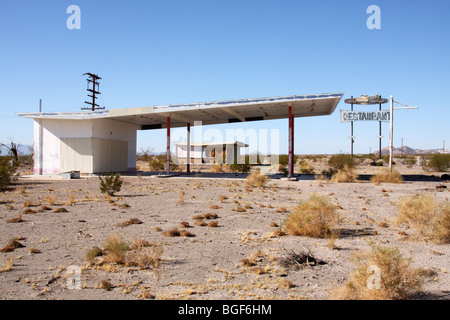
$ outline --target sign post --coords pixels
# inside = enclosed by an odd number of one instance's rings
[[[351,111],[341,110],[341,122],[351,122],[351,155],[353,158],[353,146],[354,142],[353,127],[353,121],[379,121],[379,156],[381,160],[381,140],[382,136],[381,129],[381,121],[389,121],[391,116],[389,111],[381,111],[381,104],[387,103],[389,101],[380,97],[379,95],[371,96],[364,95],[359,98],[354,99],[353,96],[349,99],[346,99],[344,102],[351,105]],[[366,105],[372,105],[379,104],[379,112],[353,112],[353,104]]]

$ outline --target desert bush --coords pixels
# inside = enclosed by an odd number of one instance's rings
[[[348,183],[355,182],[358,178],[359,177],[354,168],[350,167],[346,164],[343,168],[338,170],[332,175],[331,180],[333,182]]]
[[[107,253],[106,258],[107,262],[119,263],[119,264],[124,262],[125,254],[130,250],[130,246],[127,242],[123,240],[122,236],[118,234],[113,234],[108,237],[104,244],[103,249]]]
[[[278,156],[278,163],[284,166],[288,166],[289,162],[289,155],[285,154],[283,154]],[[296,163],[298,159],[298,156],[296,155],[294,155],[294,163]]]
[[[385,169],[371,177],[370,181],[374,183],[402,183],[403,181],[402,175],[396,170]]]
[[[327,197],[314,194],[306,201],[302,202],[297,206],[293,208],[284,225],[284,229],[287,234],[299,236],[318,237],[324,237],[328,234],[332,233],[334,229],[340,221],[339,215],[336,211],[336,206],[330,202]]]
[[[245,185],[247,187],[254,187],[263,188],[265,185],[268,178],[266,175],[262,175],[259,171],[254,171],[246,178]]]
[[[161,155],[154,156],[149,162],[149,167],[151,171],[158,171],[156,172],[166,171],[166,167],[167,161],[166,154],[159,154]],[[174,157],[171,157],[169,167],[170,165],[170,171],[174,171],[178,170],[179,166],[175,163],[174,163],[172,159]]]
[[[398,215],[396,216],[395,223],[399,225],[404,223],[412,227],[417,232],[419,237],[441,243],[450,243],[450,205],[448,200],[444,203],[437,203],[431,194],[420,194],[413,196],[407,197],[401,200],[398,204]]]
[[[355,167],[355,162],[351,155],[345,154],[337,154],[331,156],[328,161],[328,165],[333,169],[337,171],[338,170],[342,170],[346,167],[351,168]]]
[[[102,176],[99,176],[100,182],[100,190],[102,193],[106,193],[110,196],[114,196],[114,193],[121,191],[122,181],[119,173],[115,173],[117,174],[112,174],[106,175],[103,179]]]
[[[302,160],[299,161],[299,170],[301,174],[312,174],[314,173],[314,169],[312,165],[308,162],[307,161],[302,159]]]
[[[155,269],[160,267],[161,263],[161,256],[163,252],[163,248],[161,244],[157,243],[153,243],[152,245],[146,246],[135,252],[132,252],[127,255],[127,264],[131,265],[135,265],[142,269],[151,269],[149,268]]]
[[[12,181],[17,168],[17,163],[11,165],[10,162],[10,158],[8,157],[1,157],[0,160],[0,191],[5,191],[8,187]]]
[[[430,158],[430,159],[428,163],[428,167],[436,171],[440,171],[443,172],[447,171],[450,166],[450,154],[433,154]]]
[[[371,250],[363,251],[355,254],[354,258],[356,267],[351,273],[348,282],[342,287],[332,292],[333,298],[348,300],[389,300],[408,299],[421,290],[423,279],[420,275],[419,271],[410,267],[411,260],[403,257],[398,248],[392,247],[382,247],[371,244]]]

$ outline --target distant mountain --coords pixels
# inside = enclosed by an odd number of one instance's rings
[[[396,155],[402,155],[402,153],[405,155],[423,154],[427,154],[442,153],[444,149],[429,149],[425,150],[419,149],[414,149],[407,146],[402,146],[404,147],[393,148],[393,154]],[[389,147],[386,147],[381,150],[382,154],[389,154]],[[446,148],[446,152],[449,152],[448,148],[447,150]]]

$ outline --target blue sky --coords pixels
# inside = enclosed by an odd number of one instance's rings
[[[345,92],[344,97],[379,94],[409,105],[419,106],[418,110],[400,110],[395,113],[394,132],[394,146],[400,146],[402,137],[405,145],[415,148],[441,148],[444,139],[450,145],[449,115],[450,102],[447,97],[450,87],[450,1],[410,1],[350,0],[336,1],[238,0],[217,1],[210,0],[116,1],[48,0],[44,1],[0,0],[0,141],[7,142],[9,137],[23,144],[33,144],[32,120],[19,118],[15,112],[38,112],[39,99],[43,99],[43,111],[79,111],[86,99],[86,71],[102,76],[100,88],[102,93],[99,103],[109,109],[206,101],[322,93]],[[350,152],[350,124],[339,124],[339,109],[349,109],[343,99],[332,116],[295,119],[295,152],[299,154]],[[355,153],[365,153],[378,149],[378,122],[355,123]],[[214,126],[221,131],[232,128],[279,129],[279,151],[287,153],[287,119]],[[165,130],[138,132],[138,149],[149,146],[156,152],[165,151]],[[66,27],[68,5],[79,5],[81,12],[81,30],[71,30]],[[366,11],[371,4],[381,8],[381,29],[368,30],[366,22],[370,15]],[[388,146],[389,126],[386,122],[383,126],[383,146]],[[361,106],[355,110],[373,110],[377,107]]]

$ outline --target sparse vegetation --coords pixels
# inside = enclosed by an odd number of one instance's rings
[[[348,154],[337,154],[331,156],[328,161],[329,166],[335,171],[342,170],[346,167],[349,168],[354,168],[355,166],[355,162],[353,158]]]
[[[11,158],[9,157],[0,157],[0,192],[5,191],[8,187],[12,181],[18,166],[18,162],[12,162],[11,164]]]
[[[420,238],[433,241],[440,243],[450,243],[450,205],[448,200],[444,203],[437,203],[431,194],[421,194],[410,197],[407,197],[400,201],[398,205],[398,214],[395,221],[397,225],[406,224],[412,227]]]
[[[119,234],[113,234],[108,237],[104,244],[103,249],[106,253],[105,261],[120,264],[124,262],[126,252],[130,250],[130,246],[127,242],[123,240],[122,236]]]
[[[109,196],[113,196],[114,194],[115,193],[120,191],[121,189],[122,184],[122,180],[119,173],[114,174],[110,173],[112,174],[107,175],[103,178],[102,176],[99,176],[100,182],[100,191],[109,195]]]
[[[385,169],[371,177],[370,181],[377,184],[380,183],[402,183],[403,181],[402,175],[396,170],[392,169],[392,173],[390,169]]]
[[[324,237],[335,229],[340,220],[339,214],[336,211],[336,206],[330,202],[328,198],[315,194],[310,197],[307,201],[302,202],[297,206],[293,208],[286,221],[284,227],[285,232],[290,235],[314,237]]]
[[[264,187],[266,183],[268,178],[266,175],[262,175],[259,171],[254,171],[246,178],[245,185],[247,187],[255,187],[262,188]]]
[[[333,292],[333,297],[337,299],[354,300],[388,300],[409,299],[421,290],[422,284],[422,279],[417,270],[410,268],[411,260],[403,257],[398,248],[392,247],[381,247],[372,244],[371,250],[358,253],[355,257],[355,270],[351,272],[349,281],[342,287]]]
[[[428,167],[429,167],[433,170],[443,172],[447,171],[450,166],[450,154],[433,154],[428,162]]]
[[[350,167],[346,164],[345,163],[344,167],[345,168],[339,169],[332,175],[331,180],[332,182],[345,183],[349,183],[357,181],[358,177],[358,175],[355,170],[354,168]]]

